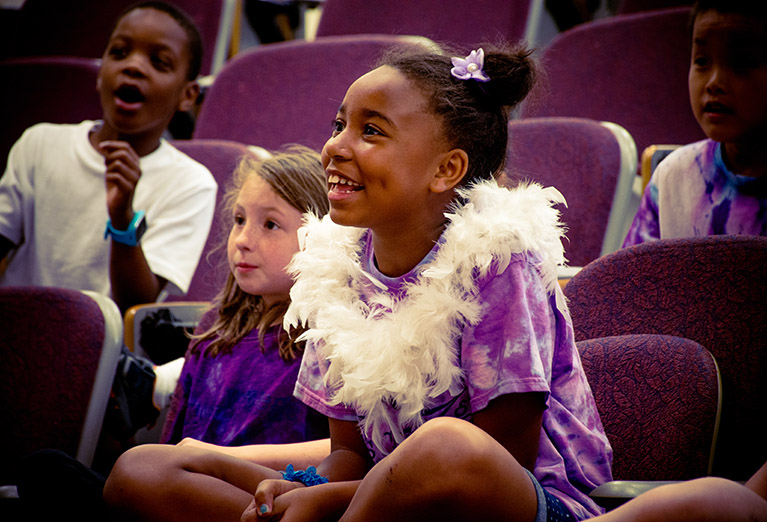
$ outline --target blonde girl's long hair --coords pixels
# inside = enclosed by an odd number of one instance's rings
[[[328,212],[327,186],[319,154],[306,147],[293,145],[262,161],[249,155],[243,158],[234,172],[231,186],[224,197],[223,209],[229,231],[231,230],[233,210],[239,192],[246,180],[253,176],[258,176],[269,184],[276,194],[302,213],[311,212],[321,217]],[[280,320],[289,306],[289,299],[266,306],[260,296],[249,294],[241,290],[230,270],[224,287],[212,302],[212,307],[218,310],[215,320],[207,330],[192,337],[191,354],[199,353],[201,342],[211,340],[205,350],[204,355],[216,356],[220,353],[227,353],[253,329],[258,328],[260,350],[265,352],[264,337],[269,327]],[[298,330],[285,331],[281,329],[279,335],[279,354],[285,361],[291,361],[303,354],[303,344],[295,341],[302,331]]]

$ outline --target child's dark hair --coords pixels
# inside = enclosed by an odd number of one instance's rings
[[[189,54],[189,60],[187,74],[187,79],[191,81],[196,79],[200,73],[201,69],[203,53],[203,46],[202,37],[198,28],[190,16],[178,7],[163,1],[157,0],[147,0],[136,3],[130,6],[126,9],[117,17],[110,33],[112,33],[121,19],[131,12],[138,9],[153,9],[166,14],[173,18],[185,32],[188,38]]]
[[[243,158],[234,172],[232,183],[224,198],[223,208],[231,229],[233,211],[240,189],[249,178],[256,176],[267,182],[274,192],[301,213],[311,212],[318,216],[324,216],[329,209],[325,176],[320,157],[317,152],[306,147],[294,145],[286,148],[269,159],[259,160],[252,156]],[[260,347],[264,351],[264,338],[269,326],[281,319],[289,305],[289,301],[278,302],[266,307],[261,296],[245,293],[237,284],[230,270],[225,286],[212,303],[218,312],[214,323],[203,333],[193,336],[191,353],[198,353],[201,341],[210,340],[204,354],[214,356],[229,351],[253,329],[258,327]],[[289,362],[302,354],[304,345],[295,340],[304,330],[300,329],[289,333],[281,330],[279,334],[279,355]]]
[[[767,2],[763,1],[745,0],[697,0],[692,7],[689,23],[689,34],[692,36],[693,27],[696,19],[699,14],[712,10],[721,13],[742,15],[748,17],[759,18],[763,20],[767,18]]]
[[[395,50],[384,56],[379,64],[393,67],[402,73],[421,89],[429,104],[429,111],[442,118],[445,136],[451,147],[463,149],[469,157],[469,166],[461,184],[498,177],[505,166],[507,143],[509,111],[529,93],[536,80],[536,67],[530,55],[532,51],[525,48],[500,45],[484,45],[484,71],[490,80],[486,82],[458,79],[451,74],[451,56],[465,57],[469,52],[449,52],[435,53],[427,51]]]

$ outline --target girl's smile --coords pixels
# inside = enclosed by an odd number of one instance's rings
[[[349,88],[337,115],[332,136],[324,146],[322,156],[328,182],[332,219],[339,224],[371,228],[374,232],[400,235],[402,230],[417,227],[429,226],[436,221],[442,222],[440,204],[433,200],[434,194],[430,187],[432,180],[440,171],[441,162],[449,148],[443,136],[440,119],[428,111],[426,98],[402,73],[392,67],[381,67],[361,77]]]
[[[334,201],[339,202],[351,197],[357,192],[364,190],[364,186],[347,178],[343,177],[332,170],[327,171],[327,176],[329,188],[328,196],[331,203]]]

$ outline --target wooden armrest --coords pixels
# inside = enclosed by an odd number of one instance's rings
[[[642,190],[644,191],[658,163],[674,150],[680,147],[680,145],[667,144],[654,144],[647,147],[642,151],[640,161],[640,172],[642,180]]]
[[[198,324],[201,317],[210,306],[210,303],[205,301],[177,301],[171,302],[148,303],[134,306],[128,309],[124,315],[124,334],[125,344],[128,349],[135,352],[140,341],[140,328],[141,320],[145,317],[160,310],[169,310],[173,316],[178,318],[185,326],[193,327]]]

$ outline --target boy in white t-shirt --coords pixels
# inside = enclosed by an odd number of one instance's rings
[[[156,301],[162,292],[186,293],[206,240],[214,212],[217,185],[209,171],[161,138],[175,112],[191,110],[200,90],[195,79],[199,73],[202,51],[199,32],[187,15],[163,2],[147,2],[131,7],[117,21],[102,59],[97,81],[104,119],[72,125],[39,124],[27,129],[10,152],[5,172],[0,180],[0,260],[6,258],[7,266],[0,278],[0,286],[35,285],[91,290],[111,296],[123,311],[136,304]]]

